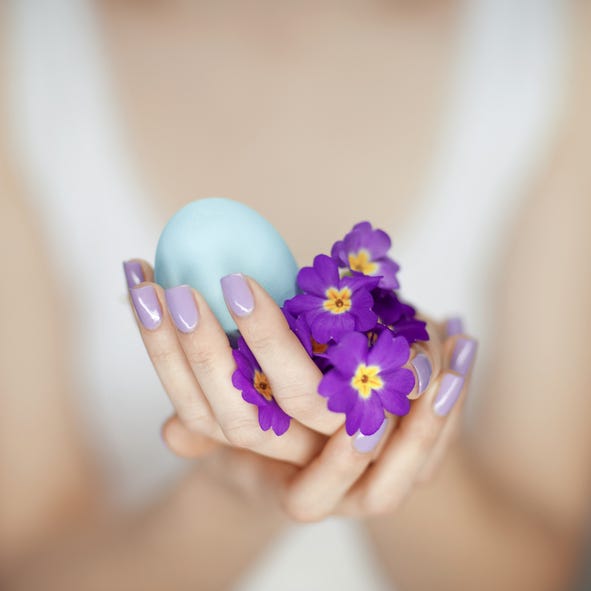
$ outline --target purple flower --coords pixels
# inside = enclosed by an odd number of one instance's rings
[[[312,337],[310,329],[303,314],[297,317],[292,314],[284,307],[282,311],[287,321],[290,328],[296,335],[308,354],[320,370],[324,373],[332,367],[325,354],[330,344],[325,344],[319,343]]]
[[[331,256],[338,262],[339,266],[371,276],[381,276],[379,286],[386,289],[396,289],[400,286],[396,276],[400,266],[386,255],[391,247],[391,240],[387,233],[379,229],[373,229],[369,222],[365,221],[355,225],[342,241],[337,242],[332,246]]]
[[[260,427],[266,432],[271,427],[277,436],[281,435],[286,432],[290,424],[290,417],[279,406],[273,396],[271,388],[267,378],[243,338],[238,337],[238,348],[233,350],[233,354],[237,367],[232,376],[232,385],[242,392],[242,397],[245,401],[258,406],[258,419]]]
[[[389,327],[395,336],[404,336],[410,344],[418,340],[427,341],[430,339],[426,329],[426,323],[416,318],[416,310],[411,306],[401,301],[393,290],[386,290],[378,287],[371,291],[374,302],[374,310],[377,314],[381,322]]]
[[[371,435],[379,429],[385,417],[384,411],[401,416],[409,412],[410,402],[407,396],[414,388],[415,380],[413,372],[402,366],[409,360],[410,348],[405,338],[394,338],[389,330],[383,330],[379,335],[374,345],[370,348],[367,336],[360,333],[348,333],[339,343],[329,348],[328,356],[334,367],[321,380],[318,391],[323,396],[327,397],[329,410],[346,413],[346,431],[350,436],[358,430],[365,435]]]
[[[410,345],[416,341],[429,341],[429,335],[426,328],[426,323],[414,317],[410,318],[404,319],[389,327],[393,334],[397,336],[401,336],[405,338]]]
[[[319,343],[328,344],[332,338],[335,342],[348,333],[355,330],[363,332],[372,328],[377,322],[377,316],[372,309],[373,301],[370,291],[378,285],[379,277],[367,277],[357,273],[353,276],[340,278],[337,263],[330,257],[321,254],[316,256],[312,267],[304,267],[298,272],[297,281],[300,289],[304,292],[285,302],[286,310],[297,316],[302,315],[310,330],[312,337]]]

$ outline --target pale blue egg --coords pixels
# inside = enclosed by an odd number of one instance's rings
[[[199,291],[204,297],[226,332],[231,333],[236,330],[236,326],[225,305],[220,285],[220,278],[230,273],[242,273],[252,277],[261,284],[279,305],[296,294],[297,263],[285,242],[273,225],[255,211],[243,204],[226,198],[208,198],[189,203],[176,213],[169,221],[162,232],[157,247],[155,259],[155,281],[165,288],[187,284]]]

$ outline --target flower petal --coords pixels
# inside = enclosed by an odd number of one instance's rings
[[[391,327],[392,332],[397,336],[403,337],[411,344],[416,341],[428,341],[430,338],[426,328],[426,323],[422,321],[412,318],[414,319],[405,320],[398,322]]]
[[[358,430],[362,420],[364,411],[364,402],[357,398],[356,404],[352,408],[347,414],[346,423],[345,422],[346,430],[347,434],[351,436]]]
[[[415,385],[415,377],[413,372],[406,368],[400,368],[395,370],[380,373],[380,375],[385,384],[383,391],[389,390],[398,392],[406,396],[411,392]]]
[[[368,221],[361,221],[363,222],[359,222],[353,226],[351,232],[360,231],[366,232],[372,230],[372,226],[370,222]]]
[[[396,275],[400,268],[398,264],[390,258],[385,257],[378,260],[378,269],[375,275],[380,275],[383,277],[380,281],[379,286],[385,289],[398,289],[400,285]]]
[[[265,431],[269,430],[272,424],[274,416],[274,408],[269,404],[259,407],[258,418],[259,424],[262,430]]]
[[[313,294],[322,297],[326,289],[326,280],[318,272],[314,267],[304,267],[298,272],[297,279],[297,284],[303,292]]]
[[[387,255],[387,254],[391,247],[391,240],[389,235],[381,229],[376,229],[367,234],[366,240],[367,244],[366,248],[370,251],[374,260],[378,260]]]
[[[317,315],[310,323],[310,328],[312,336],[318,343],[326,343],[333,339],[337,341],[344,335],[355,329],[355,319],[352,314],[348,313],[337,314],[333,314],[329,312],[325,312]],[[307,320],[310,318],[307,315]]]
[[[324,298],[313,295],[305,294],[298,294],[284,303],[284,305],[291,314],[298,315],[305,312],[316,309],[322,309]]]
[[[398,416],[403,416],[409,413],[410,407],[410,401],[406,396],[399,392],[392,390],[384,389],[379,392],[379,396],[383,406],[388,412]]]
[[[349,287],[355,296],[357,292],[361,290],[369,292],[376,288],[380,280],[379,277],[364,275],[354,270],[351,275],[341,278],[340,285],[342,287]]]
[[[245,375],[238,369],[233,372],[232,377],[232,383],[235,388],[241,391],[253,387],[253,377],[249,377]]]
[[[331,251],[331,257],[336,261],[339,266],[346,267],[348,264],[347,257],[346,253],[344,249],[344,245],[343,241],[338,241],[333,244]]]
[[[331,397],[336,395],[349,385],[350,378],[344,375],[334,368],[323,376],[320,382],[317,390],[320,395],[326,397]]]
[[[249,348],[244,338],[240,336],[237,341],[237,349],[233,349],[233,355],[237,365],[245,375],[254,375],[254,369],[260,369],[260,366],[251,350]],[[245,370],[247,366],[249,369]]]
[[[357,370],[360,363],[365,363],[367,358],[368,350],[368,341],[366,335],[356,332],[354,332],[347,335],[336,345],[329,348],[327,352],[327,356],[330,361],[347,379],[351,379]]]
[[[272,428],[276,435],[280,436],[286,432],[289,428],[291,419],[281,408],[277,406],[274,414],[272,424]]]
[[[389,330],[380,333],[376,342],[370,350],[368,354],[368,364],[373,365],[378,365],[384,373],[388,369],[401,367],[408,361],[410,353],[410,347],[407,341],[401,337],[393,337]]]
[[[332,411],[335,412],[349,413],[356,403],[358,396],[355,390],[349,385],[347,385],[336,394],[330,397],[327,403],[327,408]]]
[[[363,402],[365,408],[364,409],[363,417],[359,429],[363,435],[372,435],[380,428],[385,418],[384,409],[380,399],[375,393],[371,397]]]
[[[315,256],[313,264],[315,270],[324,282],[324,291],[329,287],[338,285],[339,281],[339,272],[337,263],[330,257],[323,254]]]

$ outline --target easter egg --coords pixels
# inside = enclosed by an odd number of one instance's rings
[[[237,328],[225,304],[219,280],[227,274],[240,273],[252,277],[268,292],[278,305],[283,305],[285,300],[294,296],[296,291],[297,264],[286,243],[272,224],[255,211],[243,204],[227,198],[206,198],[189,203],[172,216],[164,228],[158,242],[155,258],[155,281],[165,288],[187,283],[201,293],[227,333],[234,333]]]

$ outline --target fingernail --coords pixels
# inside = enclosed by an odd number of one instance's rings
[[[172,318],[177,328],[184,333],[189,333],[193,331],[197,325],[199,316],[196,304],[190,288],[187,284],[165,289],[165,296],[168,308]]]
[[[135,287],[130,290],[132,300],[134,307],[141,322],[144,327],[149,330],[154,330],[160,325],[162,317],[162,311],[154,287],[149,285],[139,287]]]
[[[434,411],[437,415],[444,416],[450,412],[458,398],[461,392],[464,382],[464,378],[450,373],[445,373],[440,383],[439,390],[433,405]]]
[[[464,330],[463,322],[460,317],[452,317],[447,320],[446,327],[446,333],[447,337],[454,336],[459,334],[463,334]]]
[[[477,348],[477,342],[473,339],[463,338],[459,338],[456,343],[454,349],[450,363],[450,368],[454,371],[463,375],[464,375],[469,371],[474,359]]]
[[[246,281],[245,277],[241,274],[231,274],[221,278],[221,285],[223,294],[227,305],[236,315],[241,317],[246,316],[252,312],[254,308],[254,300],[253,295]]]
[[[142,283],[145,279],[142,267],[140,263],[135,261],[124,261],[123,264],[124,272],[126,279],[127,285],[130,289],[136,285]]]
[[[427,356],[422,353],[418,353],[414,358],[411,363],[414,368],[417,377],[418,387],[418,395],[422,394],[428,386],[432,375],[432,366]]]
[[[358,431],[352,438],[352,444],[355,450],[361,453],[368,453],[374,450],[378,444],[386,430],[389,419],[386,418],[378,430],[374,434],[366,436]]]

